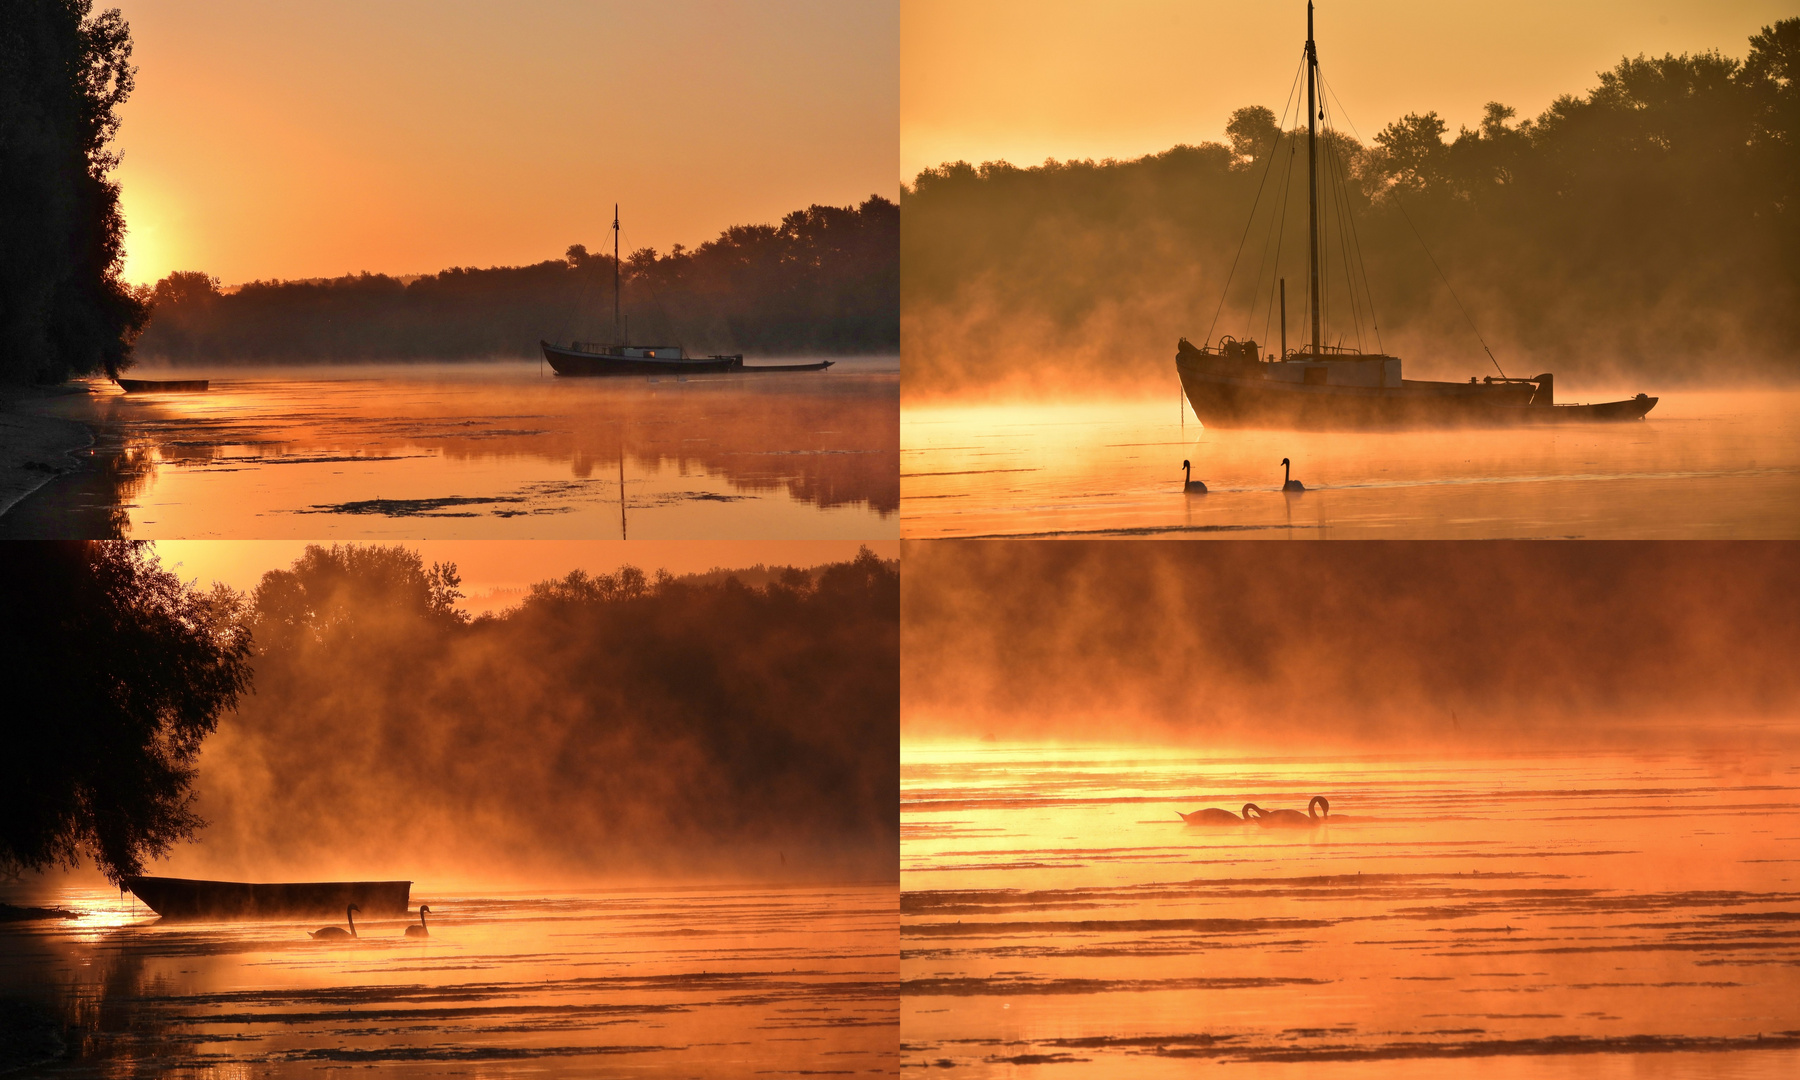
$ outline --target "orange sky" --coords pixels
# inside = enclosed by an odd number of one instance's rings
[[[1299,62],[1305,31],[1305,0],[1113,0],[1105,4],[1082,0],[901,0],[900,174],[907,183],[922,169],[955,160],[1007,160],[1028,166],[1052,158],[1132,158],[1183,142],[1222,141],[1231,110],[1258,103],[1279,112]],[[1533,117],[1561,94],[1585,92],[1624,55],[1697,52],[1712,48],[1741,59],[1759,28],[1797,13],[1791,0],[1512,0],[1506,3],[1446,2],[1442,0],[1320,0],[1315,17],[1321,67],[1365,139],[1406,112],[1439,111],[1451,128],[1478,123],[1485,103],[1495,99]]]
[[[845,204],[896,192],[898,19],[893,0],[667,0],[658,3],[441,0],[100,0],[119,4],[132,28],[139,79],[118,138],[130,281],[153,281],[173,269],[205,270],[227,283],[372,271],[419,274],[455,265],[517,264],[561,256],[568,244],[607,245],[613,202],[621,202],[627,246],[696,245],[730,225],[770,221],[809,203]]]
[[[591,574],[610,573],[627,563],[651,573],[664,568],[675,574],[702,572],[718,567],[737,568],[758,564],[811,566],[853,558],[863,543],[851,541],[473,541],[406,541],[403,546],[419,552],[427,564],[438,561],[455,562],[463,579],[464,607],[475,614],[516,605],[530,584],[581,569]],[[217,581],[246,592],[255,588],[266,570],[288,568],[304,551],[307,541],[162,540],[154,545],[163,566],[188,581],[198,580],[202,585]],[[869,541],[865,544],[881,558],[899,558],[899,541]]]

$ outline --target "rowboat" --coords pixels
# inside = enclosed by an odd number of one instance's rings
[[[362,881],[254,883],[147,876],[126,876],[122,883],[157,914],[171,918],[217,919],[274,919],[341,916],[348,905],[356,904],[365,916],[406,915],[409,907],[410,881]]]
[[[203,392],[208,390],[210,380],[155,380],[118,378],[114,380],[125,392]]]
[[[1641,393],[1630,399],[1592,404],[1557,404],[1553,373],[1524,378],[1507,376],[1494,359],[1499,375],[1459,382],[1404,379],[1401,358],[1381,351],[1365,276],[1351,272],[1357,246],[1341,244],[1354,338],[1360,341],[1366,314],[1379,350],[1324,343],[1321,292],[1321,250],[1332,236],[1354,235],[1340,219],[1325,227],[1320,214],[1318,122],[1323,116],[1317,88],[1318,60],[1309,1],[1303,62],[1306,68],[1308,249],[1310,340],[1289,350],[1285,280],[1279,277],[1279,250],[1275,274],[1256,288],[1269,290],[1263,310],[1271,317],[1279,303],[1280,351],[1266,353],[1256,340],[1226,335],[1197,347],[1184,337],[1177,342],[1176,369],[1185,397],[1203,424],[1307,428],[1478,425],[1641,420],[1659,400]],[[1326,209],[1347,215],[1350,201],[1340,196],[1326,199]],[[1342,175],[1342,164],[1333,160],[1325,171],[1329,177]],[[1263,300],[1259,297],[1249,312],[1252,323]],[[1357,280],[1363,280],[1363,294],[1356,293]]]

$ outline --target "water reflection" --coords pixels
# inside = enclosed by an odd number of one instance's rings
[[[1800,933],[1800,769],[1790,761],[1668,756],[1514,757],[1491,761],[1334,762],[1227,759],[1175,752],[993,746],[976,749],[905,749],[903,756],[902,951],[904,1064],[1001,1077],[1017,1065],[1058,1063],[1058,1077],[1190,1075],[1194,1064],[1339,1063],[1340,1070],[1374,1077],[1452,1057],[1509,1058],[1508,1073],[1591,1074],[1597,1056],[1655,1071],[1644,1056],[1674,1061],[1701,1054],[1710,1075],[1787,1076],[1800,1064]],[[1311,830],[1186,826],[1175,811],[1245,803],[1298,808],[1320,792],[1331,796],[1334,823]]]
[[[44,403],[43,408],[96,427],[102,438],[93,470],[54,484],[13,511],[68,533],[68,515],[82,515],[86,532],[142,538],[404,536],[415,538],[554,538],[618,536],[622,509],[632,538],[875,538],[898,535],[898,369],[892,360],[849,359],[825,373],[615,380],[547,378],[517,364],[399,366],[225,374],[206,395],[125,395],[109,388]],[[135,462],[132,483],[113,485],[110,506],[122,523],[97,514],[120,454]]]
[[[478,1062],[492,1075],[591,1075],[595,1068],[626,1069],[645,1076],[897,1070],[893,887],[843,887],[775,890],[696,889],[537,897],[423,896],[435,915],[430,939],[404,938],[404,920],[359,922],[359,940],[314,943],[299,924],[160,922],[136,904],[123,919],[117,894],[85,893],[61,898],[89,915],[73,922],[14,924],[0,938],[0,996],[22,999],[56,1018],[62,1059],[38,1064],[40,1075],[114,1077],[200,1068],[230,1072],[254,1066],[255,1075],[313,1075],[322,1064],[445,1066]]]
[[[1153,535],[1383,539],[1492,538],[1800,538],[1800,391],[1669,394],[1646,422],[1453,431],[1314,432],[1206,429],[1181,410],[1172,388],[1166,400],[1052,405],[914,405],[905,408],[902,457],[902,531],[905,536]],[[1284,457],[1308,490],[1297,497],[1281,494]],[[1183,459],[1210,491],[1204,496],[1182,495]]]

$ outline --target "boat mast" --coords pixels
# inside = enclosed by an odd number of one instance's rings
[[[1312,350],[1315,356],[1320,355],[1321,322],[1320,309],[1319,234],[1317,200],[1316,153],[1316,123],[1318,116],[1315,85],[1315,74],[1317,66],[1316,48],[1313,38],[1313,3],[1309,0],[1308,5],[1306,53],[1308,98],[1309,248],[1311,325]]]
[[[612,340],[621,347],[625,342],[625,335],[619,331],[619,203],[612,203]],[[1318,333],[1313,333],[1314,340],[1319,337]]]

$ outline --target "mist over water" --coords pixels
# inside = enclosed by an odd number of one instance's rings
[[[224,921],[165,919],[89,871],[16,874],[0,890],[0,1072],[20,1066],[76,1077],[222,1071],[288,1076],[350,1066],[431,1075],[474,1068],[495,1075],[791,1075],[819,1069],[884,1074],[896,1070],[898,566],[863,550],[855,559],[809,569],[755,567],[750,587],[725,570],[682,578],[625,567],[605,575],[579,571],[535,584],[518,606],[471,620],[456,607],[456,571],[398,546],[311,546],[287,568],[269,570],[249,598],[213,594],[252,641],[251,685],[200,749],[190,805],[204,821],[170,850],[144,852],[147,874],[232,881],[410,881],[411,919],[338,911],[321,918]],[[310,938],[321,925],[352,929],[356,937]],[[429,905],[428,936],[412,938],[422,906]]]
[[[1440,1076],[1470,1058],[1503,1075],[1788,1075],[1800,1062],[1800,960],[1792,927],[1800,901],[1800,687],[1791,661],[1800,632],[1792,606],[1770,601],[1796,592],[1789,543],[1347,543],[1335,544],[938,541],[905,544],[901,814],[903,1065],[999,1077],[1033,1065],[1074,1076],[1190,1076],[1197,1065],[1247,1066],[1252,1073]],[[1188,825],[1179,815],[1205,809],[1229,823]],[[1263,811],[1293,814],[1291,822],[1230,819]]]
[[[92,394],[56,399],[41,406],[97,429],[94,466],[54,483],[7,515],[14,533],[121,535],[137,538],[796,538],[866,539],[897,535],[898,367],[892,359],[851,358],[822,373],[635,379],[563,379],[524,363],[318,366],[257,371],[222,367],[206,394],[124,394],[98,383]],[[181,368],[172,377],[202,378],[210,372]]]
[[[1180,401],[1171,371],[1166,397],[958,402],[946,398],[907,402],[901,447],[902,533],[908,537],[1154,536],[1319,539],[1783,539],[1800,537],[1800,390],[1671,391],[1642,422],[1485,429],[1309,432],[1207,427]],[[1559,393],[1564,400],[1617,400],[1654,385],[1627,384]],[[1283,457],[1308,490],[1299,496],[1283,495]],[[1184,495],[1182,460],[1209,489],[1205,496]]]
[[[439,574],[402,548],[311,547],[291,568],[267,572],[252,598],[253,687],[200,750],[194,808],[208,824],[195,839],[155,861],[151,874],[230,880],[407,879],[535,888],[654,882],[891,880],[896,855],[898,567],[868,554],[751,588],[737,582],[651,578],[630,567],[597,578],[578,572],[536,585],[518,607],[469,622],[446,603]]]
[[[1800,591],[1791,545],[1774,543],[1564,543],[1123,544],[1107,540],[1035,545],[1004,541],[906,542],[902,627],[902,737],[1107,740],[1356,753],[1710,745],[1796,746],[1800,683],[1792,658],[1800,644],[1800,614],[1777,599]]]
[[[1010,1076],[1018,1066],[1052,1065],[1065,1076],[1186,1076],[1214,1062],[1271,1070],[1332,1064],[1337,1076],[1443,1075],[1450,1058],[1504,1059],[1508,1076],[1675,1075],[1788,1076],[1800,1062],[1800,957],[1791,928],[1800,899],[1800,774],[1791,754],[1541,752],[1500,757],[1236,755],[1172,743],[1137,746],[909,741],[902,751],[902,1064],[953,1068],[963,1076]],[[1330,797],[1330,823],[1313,829],[1185,826],[1175,812],[1217,807],[1300,808],[1313,794]]]
[[[359,920],[357,940],[319,943],[306,935],[318,923],[189,923],[161,921],[139,903],[102,890],[65,890],[56,899],[83,917],[0,927],[0,990],[32,1021],[8,1026],[19,1044],[5,1049],[8,1063],[40,1061],[34,1076],[112,1077],[183,1071],[315,1077],[320,1069],[375,1068],[387,1074],[424,1076],[477,1067],[487,1076],[590,1076],[601,1070],[656,1077],[841,1069],[857,1073],[890,1072],[896,1067],[894,888],[842,886],[669,888],[529,894],[414,889],[413,900],[431,906],[429,938],[405,938],[401,920]]]

